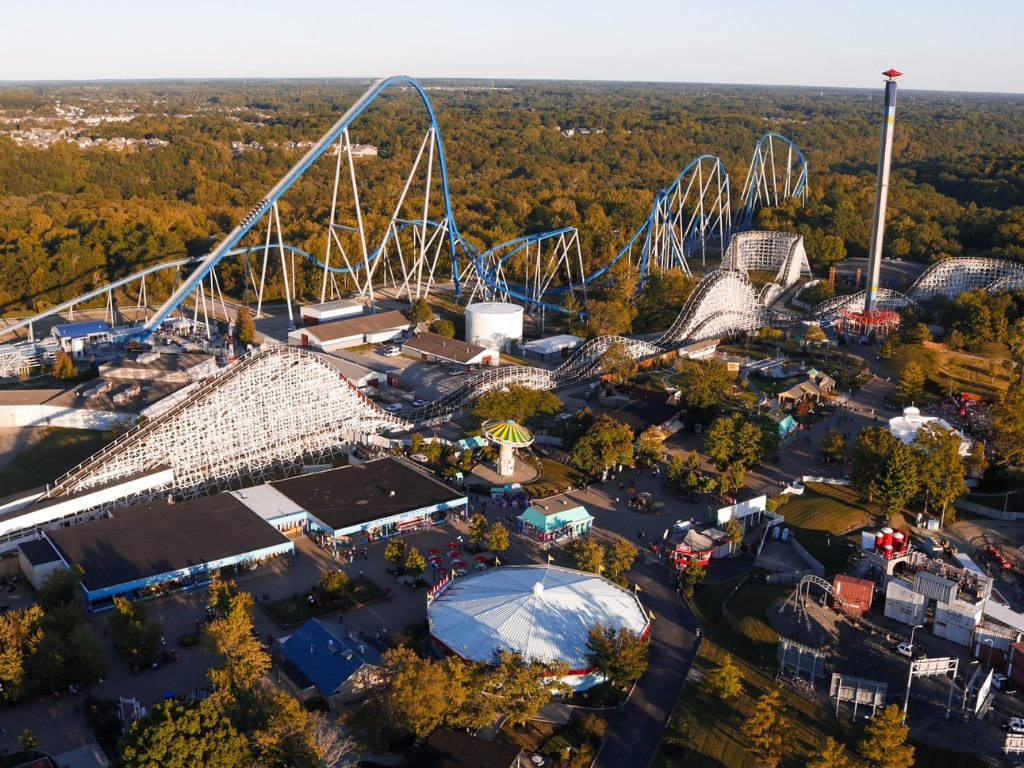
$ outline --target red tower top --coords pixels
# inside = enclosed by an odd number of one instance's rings
[[[903,73],[892,68],[882,73],[882,74],[891,79],[901,76]]]

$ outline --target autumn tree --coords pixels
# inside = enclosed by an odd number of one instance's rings
[[[256,329],[252,315],[248,306],[243,305],[239,307],[236,318],[236,336],[239,341],[245,344],[256,344]]]
[[[523,424],[541,424],[561,411],[564,406],[562,402],[553,392],[535,389],[519,384],[513,384],[503,389],[492,389],[478,397],[473,406],[473,416],[481,421],[490,420],[505,420],[510,419]]]
[[[920,363],[915,360],[910,360],[904,366],[899,375],[895,395],[896,400],[904,405],[920,401],[924,393],[925,373]]]
[[[385,558],[396,567],[400,566],[404,560],[407,546],[405,540],[400,537],[393,537],[387,543],[385,547]]]
[[[664,452],[664,443],[667,437],[666,431],[657,425],[650,425],[641,432],[636,441],[635,455],[637,461],[647,465],[655,464],[660,460]]]
[[[609,300],[591,299],[587,305],[588,335],[593,338],[601,336],[618,336],[626,333],[630,330],[635,311],[630,304],[617,300]]]
[[[566,692],[569,688],[559,680],[569,672],[566,664],[546,665],[539,662],[525,660],[520,654],[504,650],[497,653],[492,671],[485,683],[487,692],[496,699],[498,710],[506,715],[511,724],[520,725],[536,717],[542,707],[550,701],[553,693],[559,691]]]
[[[603,572],[609,579],[615,579],[624,571],[628,570],[633,564],[638,554],[637,548],[629,541],[619,535],[612,535],[608,544],[604,546],[605,553],[604,558]]]
[[[785,734],[788,729],[788,723],[782,711],[781,692],[776,688],[761,696],[756,700],[753,710],[742,726],[743,733],[748,742],[748,750],[766,768],[777,768],[785,752],[784,747]]]
[[[344,591],[349,581],[348,575],[344,570],[337,569],[322,572],[319,579],[319,589],[330,599],[338,599]]]
[[[38,744],[36,737],[29,728],[25,728],[18,738],[18,743],[23,750],[30,751],[35,750]]]
[[[844,745],[829,736],[822,747],[810,755],[807,764],[807,768],[850,768],[851,764]]]
[[[238,591],[237,586],[234,582],[215,576],[207,588],[207,605],[211,612],[217,616],[224,615],[230,609],[232,599]]]
[[[628,689],[648,668],[648,640],[626,627],[615,629],[599,623],[589,629],[586,646],[588,664],[609,680],[614,685],[624,690]]]
[[[738,464],[748,468],[759,462],[764,454],[764,436],[761,428],[742,413],[735,413],[716,418],[705,433],[705,452],[720,470],[731,464]]]
[[[455,338],[456,330],[454,323],[450,320],[442,318],[433,321],[429,326],[429,330],[435,334],[449,338]]]
[[[683,574],[688,594],[693,594],[694,588],[704,580],[707,574],[706,567],[695,560],[690,560],[683,570]]]
[[[742,678],[741,673],[731,656],[727,654],[719,665],[708,671],[705,677],[705,686],[710,693],[717,698],[724,701],[736,697],[742,691]]]
[[[865,730],[865,738],[859,743],[859,752],[872,768],[911,768],[914,764],[914,747],[907,744],[909,728],[905,723],[903,713],[897,704],[890,704],[877,712]]]
[[[78,372],[71,357],[62,349],[58,349],[55,360],[51,368],[50,375],[55,379],[62,381],[67,381],[75,378]]]
[[[484,547],[487,539],[489,523],[487,518],[483,514],[477,513],[469,519],[469,527],[470,541],[473,546],[480,549]]]
[[[631,380],[636,370],[636,362],[628,347],[622,342],[616,341],[611,343],[599,359],[599,368],[601,375],[615,384],[626,384]]]
[[[589,536],[582,536],[572,539],[565,548],[566,554],[573,559],[576,568],[582,571],[600,574],[604,568],[606,555],[604,546]]]
[[[740,520],[731,516],[724,526],[724,531],[731,544],[736,545],[742,542],[744,535],[744,525]]]
[[[571,460],[576,466],[592,475],[600,475],[604,470],[619,464],[630,466],[634,464],[633,445],[633,433],[629,426],[605,414],[600,414],[576,442],[571,453]]]
[[[846,446],[845,439],[840,431],[834,427],[829,427],[823,437],[819,446],[819,453],[826,462],[831,463],[841,462],[845,457]]]
[[[409,549],[405,562],[404,568],[407,573],[414,578],[418,577],[426,570],[426,562],[421,553],[414,547]]]
[[[252,690],[261,678],[269,671],[271,664],[269,655],[260,642],[253,634],[253,614],[254,600],[249,592],[238,592],[230,597],[228,608],[222,615],[215,618],[206,626],[205,635],[212,651],[222,658],[221,663],[212,667],[207,673],[215,689],[215,698],[226,700]]]
[[[486,539],[488,549],[494,553],[499,554],[509,548],[509,532],[505,525],[496,520],[489,528]]]
[[[992,424],[994,435],[994,445],[1001,461],[1009,465],[1024,465],[1024,382],[1018,381],[1009,387],[999,400],[992,412]]]
[[[42,638],[41,622],[44,610],[37,603],[27,608],[8,610],[0,614],[0,693],[5,701],[11,702],[19,699],[26,690],[26,662],[35,652]]]

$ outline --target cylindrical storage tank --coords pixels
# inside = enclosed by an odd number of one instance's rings
[[[892,558],[893,554],[893,548],[892,544],[885,544],[882,549],[883,553],[883,557],[887,560]]]
[[[512,342],[520,342],[523,336],[524,308],[516,304],[501,302],[480,302],[467,305],[465,311],[465,340],[483,347],[499,350],[508,350]]]
[[[892,544],[894,553],[899,553],[904,551],[906,546],[906,541],[904,533],[900,531],[894,531],[892,539]]]
[[[882,529],[883,538],[884,537],[883,541],[884,545],[891,545],[893,541],[893,529],[889,527],[886,527]]]
[[[885,544],[884,537],[883,533],[880,532],[874,535],[874,549],[880,552]]]

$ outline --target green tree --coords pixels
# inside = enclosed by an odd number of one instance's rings
[[[412,304],[409,311],[409,319],[414,323],[428,323],[433,317],[433,312],[425,298],[417,298]]]
[[[878,492],[879,483],[884,473],[890,457],[901,442],[886,429],[879,427],[866,427],[858,434],[853,446],[851,458],[851,479],[853,486],[870,500],[873,501]]]
[[[336,599],[340,597],[348,584],[349,580],[348,574],[341,570],[329,570],[321,573],[319,581],[319,588],[323,592],[331,599]]]
[[[920,481],[926,492],[925,513],[929,501],[942,509],[944,514],[947,506],[968,492],[965,480],[965,466],[960,454],[961,438],[956,432],[934,423],[930,423],[923,426],[918,432],[913,442],[912,446],[919,459]]]
[[[742,689],[742,677],[739,669],[730,655],[726,655],[722,663],[707,672],[705,676],[705,684],[709,692],[717,698],[724,701],[738,696]]]
[[[895,395],[899,403],[908,404],[920,401],[924,394],[925,376],[924,370],[920,363],[915,360],[910,360],[904,366],[899,375]]]
[[[847,756],[845,746],[841,743],[836,741],[831,737],[826,737],[825,742],[821,749],[815,752],[811,755],[807,764],[807,768],[850,768],[850,762]]]
[[[510,419],[523,424],[538,424],[543,423],[562,410],[564,406],[561,400],[551,391],[538,390],[522,385],[514,384],[502,389],[493,389],[480,396],[475,402],[473,408],[473,416],[481,421]]]
[[[574,538],[565,548],[565,552],[574,562],[577,569],[583,571],[600,574],[604,568],[606,557],[605,548],[594,539],[588,536]]]
[[[617,300],[607,300],[591,299],[588,303],[587,309],[588,333],[592,338],[603,336],[618,336],[628,332],[631,327],[632,319],[635,315],[636,311],[631,304]]]
[[[489,528],[487,536],[487,548],[498,555],[509,548],[509,531],[501,521],[495,521]]]
[[[669,481],[677,485],[677,487],[682,487],[686,475],[688,470],[686,462],[681,456],[675,455],[671,455],[668,460],[666,472],[666,476]]]
[[[1001,461],[1007,465],[1024,465],[1024,383],[1018,381],[1009,387],[1000,399],[992,413],[992,424],[994,435],[994,445]]]
[[[900,512],[916,494],[920,487],[920,461],[912,448],[899,441],[887,459],[883,473],[878,479],[876,491],[879,506],[890,515]]]
[[[247,737],[235,728],[213,698],[198,702],[183,703],[171,701],[156,705],[150,714],[132,724],[123,740],[117,764],[121,768],[191,768],[200,764],[206,768],[246,768],[252,764],[253,756]]]
[[[710,409],[721,405],[729,396],[732,391],[734,376],[729,370],[725,362],[717,359],[699,360],[682,359],[675,364],[678,374],[673,378],[680,391],[681,402],[687,407],[699,409]]]
[[[72,359],[63,349],[58,350],[50,372],[51,376],[57,380],[66,381],[73,379],[78,375],[77,370]]]
[[[603,572],[608,578],[615,579],[624,571],[628,570],[633,564],[638,554],[638,550],[631,542],[620,536],[612,535],[611,540],[605,548]]]
[[[393,537],[387,543],[385,549],[385,558],[396,567],[400,566],[404,560],[407,546],[405,540],[399,537]]]
[[[236,336],[239,341],[245,344],[256,344],[256,330],[253,318],[248,306],[243,305],[239,307],[236,318]]]
[[[441,318],[434,321],[429,325],[429,330],[434,333],[449,338],[454,338],[456,333],[455,325],[451,320]]]
[[[656,464],[661,458],[664,451],[664,443],[667,437],[666,431],[657,425],[652,425],[644,429],[637,438],[635,452],[636,460],[646,465]]]
[[[114,612],[107,621],[112,638],[119,648],[121,655],[140,668],[147,668],[159,657],[161,650],[161,631],[159,626],[147,621],[144,607],[140,601],[131,601],[122,596],[114,596]]]
[[[695,561],[690,561],[683,570],[683,576],[686,583],[686,589],[689,594],[692,594],[695,587],[704,580],[707,574],[706,567]]]
[[[764,455],[763,436],[761,428],[741,413],[734,413],[727,416],[721,416],[713,421],[705,434],[705,452],[720,470],[731,464],[738,464],[744,467],[749,467],[759,462]]]
[[[630,382],[636,370],[636,362],[628,347],[622,342],[616,341],[611,343],[599,359],[599,367],[601,374],[613,383],[621,385]]]
[[[738,545],[743,540],[744,532],[744,528],[743,523],[735,517],[731,517],[726,523],[724,529],[729,541],[734,545]]]
[[[766,768],[777,768],[784,754],[784,744],[788,723],[782,711],[781,695],[779,689],[773,689],[756,700],[753,711],[743,724],[742,730],[749,744],[748,749],[760,762]]]
[[[406,573],[415,578],[420,576],[426,568],[426,563],[423,557],[415,547],[409,549],[404,566]]]
[[[576,466],[592,475],[601,474],[604,470],[619,464],[630,466],[634,464],[633,449],[633,433],[629,426],[605,414],[600,414],[576,442],[571,453],[571,460]]]
[[[487,519],[483,514],[476,513],[469,519],[469,525],[470,541],[473,546],[482,549],[486,543],[488,532],[489,523]]]
[[[38,595],[38,602],[46,612],[60,606],[74,605],[79,594],[82,572],[78,565],[68,569],[63,569],[52,572],[44,581]]]
[[[859,743],[859,752],[872,768],[911,768],[914,764],[914,747],[907,744],[909,728],[905,723],[903,713],[897,704],[890,704],[876,714],[865,730],[865,738]]]
[[[625,627],[615,629],[599,623],[589,629],[586,645],[588,664],[620,689],[627,690],[648,668],[648,644],[645,638]]]
[[[819,453],[826,462],[832,463],[841,462],[845,457],[846,446],[845,439],[840,431],[834,427],[829,427],[826,432],[819,446]]]
[[[23,750],[30,751],[35,750],[38,744],[37,740],[33,733],[29,728],[25,728],[18,739],[19,744]]]
[[[66,604],[47,609],[41,619],[39,625],[42,634],[33,654],[27,661],[26,678],[30,687],[40,691],[60,690],[72,683],[86,685],[95,681],[105,673],[101,650],[93,634],[85,625],[80,608],[74,605]]]

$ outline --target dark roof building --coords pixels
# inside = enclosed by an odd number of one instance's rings
[[[454,731],[446,728],[438,728],[433,731],[425,741],[411,768],[515,768],[520,765],[521,747],[506,742],[486,740],[472,735]]]
[[[206,581],[211,571],[292,551],[294,544],[230,494],[226,493],[174,504],[158,503],[140,504],[114,512],[114,516],[47,532],[47,537],[68,566],[78,565],[83,569],[82,586],[91,608],[105,607],[115,595],[146,596],[156,591],[191,587]]]
[[[422,527],[429,519],[443,520],[447,510],[465,507],[467,500],[464,495],[404,461],[391,457],[365,463],[292,478],[270,484],[273,488],[306,511],[311,529],[332,533],[336,537],[365,534],[367,538],[374,539],[403,532],[411,527]]]
[[[499,360],[499,352],[493,349],[489,349],[467,342],[451,338],[430,332],[421,332],[404,342],[402,348],[404,353],[420,357],[425,360],[437,360],[462,365],[497,365]]]
[[[327,352],[346,347],[389,341],[399,337],[411,327],[411,323],[402,312],[395,310],[375,314],[363,315],[301,328],[289,332],[290,343]]]

